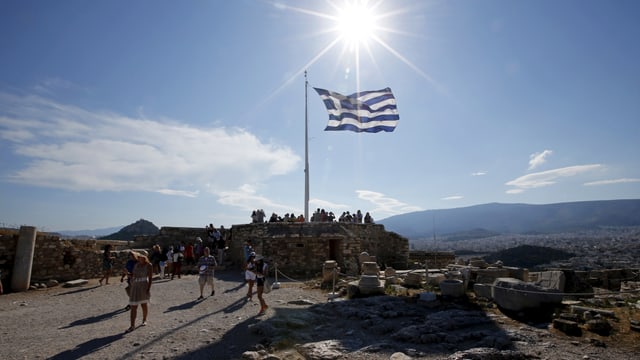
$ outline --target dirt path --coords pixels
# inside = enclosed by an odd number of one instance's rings
[[[199,290],[196,276],[186,275],[180,279],[155,281],[153,285],[148,325],[125,334],[129,324],[129,312],[124,310],[127,300],[124,288],[114,276],[110,285],[99,286],[94,278],[83,286],[75,288],[58,287],[0,296],[0,359],[229,359],[254,359],[287,360],[316,359],[453,359],[637,359],[640,352],[640,333],[628,331],[628,320],[614,322],[618,328],[612,336],[602,337],[589,333],[579,337],[570,337],[551,328],[548,323],[534,324],[515,321],[494,308],[483,308],[472,302],[442,300],[426,305],[407,298],[380,296],[353,300],[328,302],[326,294],[318,290],[303,288],[303,284],[282,282],[282,287],[265,296],[270,307],[266,314],[257,317],[259,306],[256,298],[251,302],[245,299],[247,289],[238,270],[226,270],[216,274],[216,294],[198,302]],[[627,313],[628,318],[638,318],[638,311]],[[138,324],[143,320],[139,309]]]
[[[107,359],[126,359],[135,358],[160,359],[168,357],[235,359],[260,341],[260,337],[247,330],[250,326],[273,317],[277,308],[296,306],[288,304],[293,298],[308,299],[312,302],[324,301],[319,292],[303,291],[299,285],[283,284],[287,288],[272,291],[266,298],[271,308],[263,316],[257,316],[259,308],[256,296],[251,302],[244,300],[247,289],[241,280],[239,271],[229,271],[217,273],[216,294],[197,301],[199,294],[197,276],[185,275],[180,279],[155,281],[152,287],[148,324],[125,335],[125,331],[129,326],[129,312],[124,310],[127,300],[124,288],[116,277],[112,278],[109,285],[99,286],[94,278],[85,286],[74,288],[59,287],[0,296],[0,320],[2,324],[0,340],[0,359],[71,359],[84,358]],[[141,309],[138,309],[138,325],[142,318]],[[209,289],[205,288],[205,295],[209,295]]]

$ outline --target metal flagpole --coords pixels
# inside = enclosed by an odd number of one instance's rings
[[[306,69],[304,73],[305,77],[305,171],[305,196],[304,217],[306,222],[310,221],[309,214],[309,171],[308,148],[308,115],[307,104],[308,100],[307,91],[308,88],[307,73]]]

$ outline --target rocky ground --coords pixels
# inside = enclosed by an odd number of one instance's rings
[[[148,325],[124,334],[129,324],[129,313],[124,310],[126,295],[117,277],[112,278],[110,285],[99,286],[95,279],[80,287],[68,288],[62,286],[0,296],[0,358],[5,359],[257,359],[567,359],[637,359],[640,355],[640,333],[630,330],[630,319],[640,320],[640,313],[633,305],[614,308],[618,317],[613,323],[614,329],[609,337],[586,332],[579,336],[569,336],[551,328],[547,314],[531,314],[526,318],[510,318],[488,303],[467,299],[462,300],[440,299],[426,303],[411,297],[380,296],[350,300],[338,299],[329,302],[326,292],[303,283],[285,282],[265,296],[270,307],[265,315],[258,316],[258,301],[245,301],[246,288],[238,270],[228,270],[217,273],[216,294],[199,301],[197,277],[185,274],[181,279],[155,281],[153,286]]]

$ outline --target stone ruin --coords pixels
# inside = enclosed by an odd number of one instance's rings
[[[637,301],[636,307],[640,308],[638,297],[640,290],[640,272],[636,269],[618,269],[607,271],[576,271],[567,269],[531,272],[528,269],[504,266],[501,262],[490,264],[478,259],[467,262],[457,261],[441,268],[422,266],[416,269],[397,270],[387,266],[382,272],[375,257],[363,252],[359,257],[360,272],[356,281],[348,281],[346,297],[359,297],[386,294],[416,297],[418,301],[435,306],[443,301],[460,299],[473,298],[483,303],[493,304],[506,313],[516,315],[531,314],[541,320],[540,314],[546,313],[551,316],[550,310],[554,311],[553,327],[571,335],[580,335],[583,330],[606,336],[612,331],[611,321],[619,322],[613,312],[583,305],[587,304],[598,304],[594,296],[600,291],[623,291]],[[640,331],[640,321],[631,319],[629,327],[633,331]],[[595,288],[603,284],[614,285],[605,290]],[[618,306],[628,306],[625,302],[618,301]],[[619,279],[635,279],[639,281],[619,281]]]

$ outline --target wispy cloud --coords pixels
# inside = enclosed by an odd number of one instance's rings
[[[81,191],[147,191],[180,196],[197,196],[201,190],[216,193],[234,192],[238,183],[255,183],[296,170],[300,161],[300,157],[287,146],[262,141],[244,129],[219,127],[200,128],[165,119],[160,120],[135,118],[104,111],[94,111],[56,102],[39,96],[18,96],[0,92],[0,138],[11,144],[12,151],[28,160],[23,167],[3,170],[5,179],[35,186]]]
[[[199,191],[188,191],[180,190],[165,189],[161,189],[156,192],[167,195],[179,196],[190,197],[194,198],[195,196],[196,198],[199,193]]]
[[[450,196],[442,198],[442,200],[459,200],[464,198],[464,196],[458,195],[452,195],[454,196]]]
[[[479,172],[475,172],[471,173],[471,176],[483,176],[487,174],[487,172],[485,171],[477,171]]]
[[[631,183],[640,182],[640,178],[621,178],[619,179],[602,180],[584,183],[585,186],[595,186],[608,185],[626,183]]]
[[[528,170],[532,170],[538,167],[546,162],[547,157],[553,154],[553,150],[544,150],[544,151],[537,153],[532,154],[530,155],[529,166]]]
[[[265,196],[258,194],[257,185],[245,184],[234,189],[219,191],[215,192],[219,197],[218,202],[224,205],[234,206],[249,212],[258,209],[271,209],[268,211],[272,211],[286,213],[299,210],[288,205],[275,202]]]
[[[594,171],[603,167],[599,164],[590,164],[588,165],[580,165],[567,167],[529,174],[517,178],[506,183],[506,185],[516,187],[507,191],[508,194],[514,194],[521,193],[525,190],[547,186],[555,184],[560,178],[563,178],[575,176]]]
[[[333,211],[334,213],[339,210],[350,210],[351,206],[344,204],[334,203],[329,201],[318,199],[309,199],[310,208],[310,212],[314,212],[316,208],[324,209],[327,211]]]
[[[381,193],[367,190],[355,190],[359,198],[370,202],[374,204],[374,208],[368,211],[373,211],[379,217],[383,217],[422,210],[420,207],[407,204],[396,199],[388,197]]]

